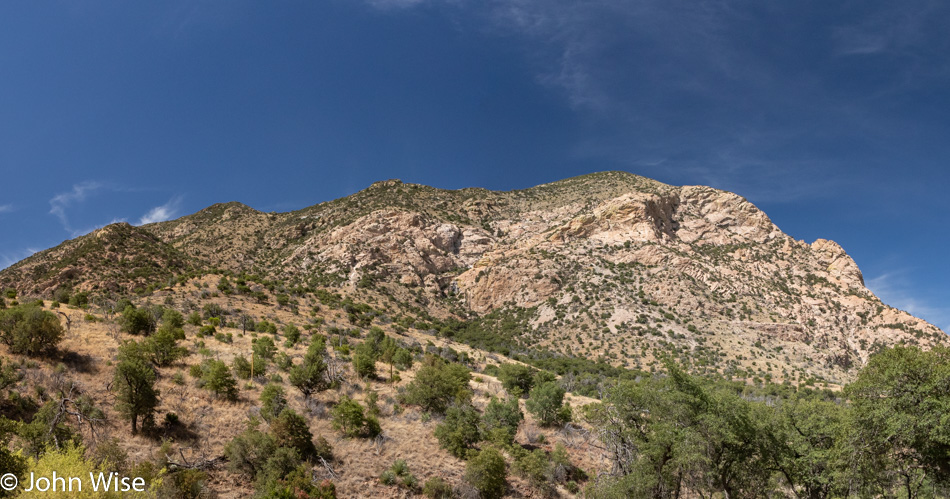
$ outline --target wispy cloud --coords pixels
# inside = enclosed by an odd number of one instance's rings
[[[166,203],[160,206],[154,207],[141,217],[138,225],[142,225],[165,221],[176,217],[180,211],[182,200],[182,196],[175,196]]]
[[[39,250],[31,248],[17,251],[0,253],[0,270],[4,269],[38,252]]]
[[[104,187],[102,183],[93,181],[84,181],[73,186],[71,191],[55,195],[50,201],[51,209],[49,213],[57,217],[65,229],[73,235],[78,235],[76,230],[71,227],[69,220],[67,210],[75,204],[85,201],[89,195]]]
[[[918,293],[914,292],[906,275],[906,271],[898,270],[884,273],[871,279],[866,280],[866,286],[885,303],[894,307],[905,311],[913,315],[924,319],[939,327],[946,332],[950,332],[950,308],[937,306],[925,299],[920,297]]]
[[[933,40],[939,40],[944,37],[932,37],[933,33],[941,34],[944,29],[947,7],[947,3],[939,0],[917,0],[912,2],[886,3],[880,8],[871,10],[868,14],[834,30],[833,37],[835,55],[843,56],[888,53],[908,56],[921,49],[926,50]]]
[[[13,211],[14,208],[12,204],[6,204],[4,205],[0,205],[0,213],[5,213]]]

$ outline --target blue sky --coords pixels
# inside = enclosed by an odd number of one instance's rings
[[[836,240],[857,260],[871,288],[886,301],[950,330],[950,265],[947,261],[950,161],[950,3],[924,0],[823,2],[652,0],[344,0],[253,2],[243,0],[138,2],[112,1],[0,3],[0,267],[112,221],[139,223],[177,217],[218,202],[237,200],[264,211],[287,211],[353,193],[376,180],[394,178],[441,187],[520,188],[594,171],[626,170],[674,184],[704,184],[737,192],[763,208],[785,232],[809,242],[820,237]]]

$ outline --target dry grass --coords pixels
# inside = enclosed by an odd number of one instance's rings
[[[307,401],[286,380],[287,374],[270,365],[267,374],[280,373],[291,408],[308,418],[313,435],[326,437],[333,446],[335,459],[331,464],[336,476],[330,477],[320,465],[315,468],[318,476],[332,478],[341,497],[407,497],[412,494],[407,489],[380,484],[378,476],[398,459],[405,460],[421,486],[427,479],[438,476],[453,484],[459,484],[466,464],[440,448],[432,433],[439,420],[429,419],[413,407],[397,407],[398,391],[413,379],[415,368],[400,372],[401,381],[395,384],[388,383],[389,366],[379,362],[377,369],[382,378],[367,382],[356,379],[347,362],[347,380],[339,389],[320,392]],[[67,372],[105,412],[109,422],[102,438],[117,438],[132,462],[161,461],[160,448],[164,440],[171,444],[171,460],[191,462],[223,456],[225,444],[245,429],[248,420],[259,411],[258,398],[267,379],[239,380],[239,400],[228,402],[197,386],[188,372],[188,368],[206,358],[196,352],[196,326],[185,325],[189,356],[171,366],[159,369],[158,389],[162,392],[155,420],[161,423],[166,413],[175,413],[187,430],[151,436],[134,435],[115,409],[115,395],[110,390],[115,356],[121,341],[142,339],[118,332],[116,321],[93,311],[96,321],[83,320],[88,311],[61,307],[71,318],[73,327],[59,348],[68,355]],[[332,428],[328,411],[344,393],[364,403],[368,387],[379,394],[382,435],[375,440],[344,438]],[[577,466],[594,473],[607,465],[603,457],[593,448],[590,434],[581,429],[568,432],[557,429],[539,429],[526,412],[526,421],[517,441],[550,450],[559,442],[566,444]],[[291,312],[237,298],[210,298],[199,303],[215,302],[231,310],[240,309],[258,318],[265,317],[279,324],[292,323],[303,325],[305,318]],[[250,355],[252,333],[242,335],[239,329],[219,328],[220,332],[232,333],[233,343],[223,343],[207,336],[203,340],[212,357],[230,363],[235,355]],[[221,468],[209,472],[207,486],[226,498],[245,497],[253,492],[253,484]],[[412,330],[403,335],[387,332],[398,339],[447,346],[488,363],[497,362],[478,350]],[[471,385],[475,392],[474,405],[483,409],[492,396],[505,396],[499,381],[491,376],[475,374]],[[180,305],[205,289],[189,284],[155,294],[151,300]],[[27,385],[47,384],[59,361],[40,361],[35,369],[27,369]],[[519,497],[534,497],[535,492],[522,480],[511,475],[512,495]],[[341,312],[323,309],[320,315],[326,326],[347,325]],[[278,347],[299,362],[305,350],[301,344],[288,349],[278,340]],[[577,407],[594,400],[571,396],[570,401]],[[179,372],[185,379],[184,385],[175,384],[174,377]],[[96,443],[87,436],[87,445],[94,447]],[[543,444],[539,443],[537,435],[543,435]]]

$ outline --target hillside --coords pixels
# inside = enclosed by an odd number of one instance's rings
[[[885,305],[868,290],[854,261],[833,241],[798,242],[778,229],[763,212],[736,194],[700,186],[671,186],[626,173],[606,172],[510,192],[469,189],[449,191],[388,180],[350,196],[289,213],[262,213],[239,203],[218,204],[186,217],[141,227],[114,224],[34,255],[0,273],[0,463],[21,477],[56,469],[99,470],[146,478],[149,489],[141,497],[572,497],[719,497],[892,495],[906,486],[910,496],[944,483],[943,406],[950,400],[947,337],[933,325]]]
[[[809,244],[786,236],[763,212],[738,195],[702,186],[672,186],[627,173],[607,171],[506,193],[472,188],[450,191],[391,180],[377,183],[354,195],[289,213],[261,213],[237,202],[217,205],[180,219],[139,227],[113,225],[38,254],[0,273],[0,284],[25,294],[50,297],[58,290],[87,291],[110,299],[134,289],[141,295],[174,281],[217,270],[256,276],[276,284],[282,293],[323,288],[361,299],[371,293],[409,315],[467,322],[492,317],[516,317],[519,326],[484,337],[461,332],[459,339],[490,350],[532,356],[579,356],[633,369],[655,369],[657,357],[672,355],[702,371],[713,370],[736,378],[845,383],[878,347],[902,342],[927,346],[946,339],[935,326],[884,304],[865,287],[859,268],[837,243],[821,239]],[[131,240],[125,247],[107,241]],[[446,326],[450,336],[459,328]]]

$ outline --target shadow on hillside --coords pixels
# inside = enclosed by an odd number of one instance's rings
[[[74,371],[86,374],[94,374],[98,372],[98,368],[95,364],[93,357],[87,354],[80,354],[76,352],[67,351],[62,353],[61,358],[62,363]]]

